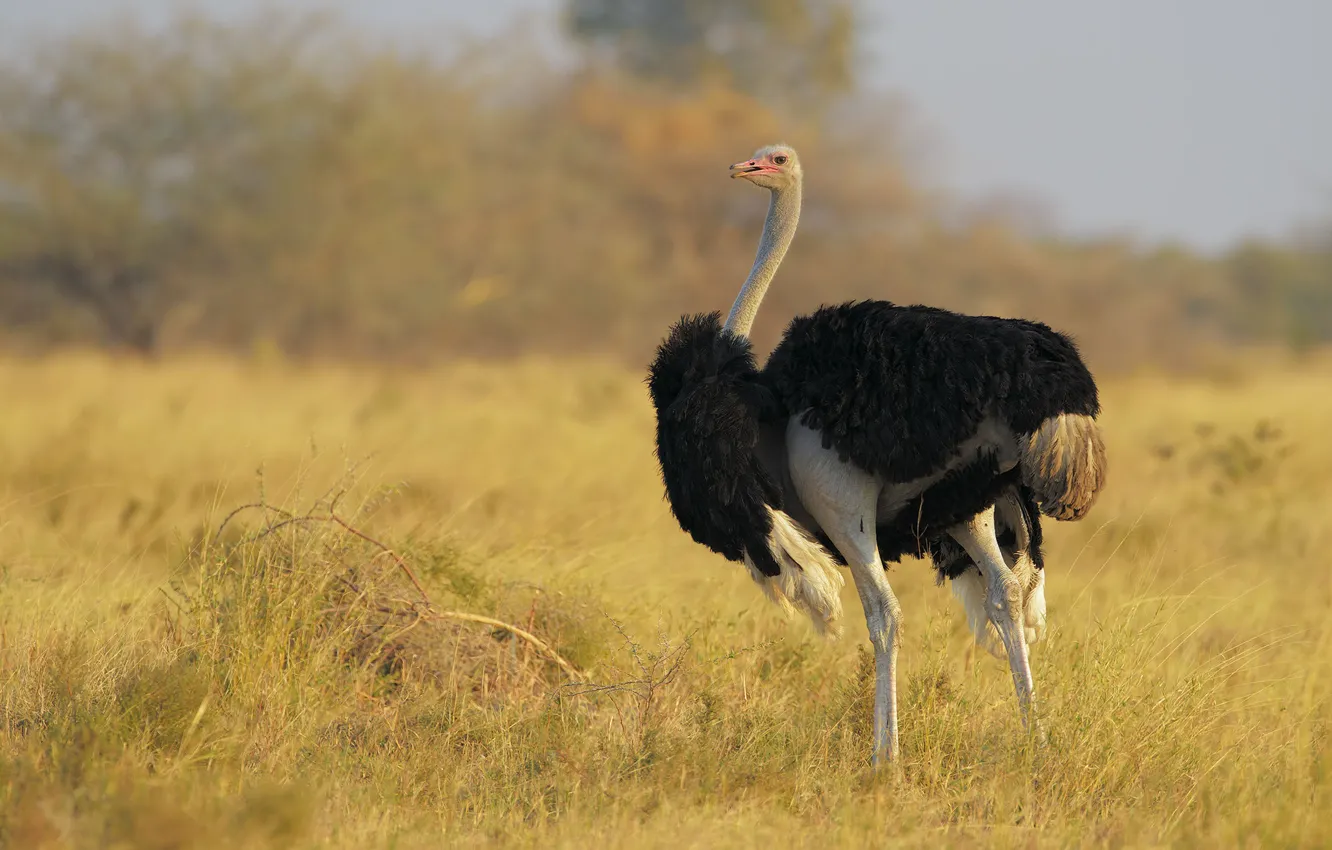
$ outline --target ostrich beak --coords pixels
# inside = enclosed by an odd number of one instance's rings
[[[747,160],[733,164],[729,167],[731,178],[744,177],[750,174],[761,172],[765,169],[754,159]]]

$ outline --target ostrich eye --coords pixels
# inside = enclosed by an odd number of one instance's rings
[[[787,162],[788,158],[786,155],[777,155],[773,160],[775,164],[779,165],[783,165]]]

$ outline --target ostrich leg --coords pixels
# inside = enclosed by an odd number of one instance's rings
[[[887,760],[896,760],[899,756],[896,677],[901,615],[900,605],[886,578],[873,535],[860,532],[860,519],[839,511],[837,517],[817,517],[832,541],[848,562],[864,611],[869,635],[875,654],[875,694],[873,714],[873,763],[877,766]],[[873,529],[873,499],[865,506],[871,519],[864,527]]]
[[[834,451],[823,448],[820,435],[793,422],[787,431],[791,475],[801,500],[849,565],[864,610],[869,636],[875,652],[876,678],[873,723],[873,762],[875,766],[899,756],[896,683],[896,666],[899,643],[900,605],[888,582],[877,547],[876,514],[880,485],[871,475],[839,459]]]
[[[851,570],[861,598],[871,641],[874,647],[876,667],[875,697],[873,713],[873,764],[877,766],[886,761],[896,761],[899,755],[897,704],[897,660],[900,641],[899,628],[901,617],[900,605],[885,577],[885,572],[876,552],[864,563],[855,562]]]
[[[950,529],[949,533],[978,565],[986,585],[986,612],[998,631],[1006,652],[1025,726],[1032,729],[1034,688],[1023,621],[1023,593],[1019,579],[1007,564],[996,538],[993,507],[989,507],[968,521]]]

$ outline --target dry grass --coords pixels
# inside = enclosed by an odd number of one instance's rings
[[[1103,846],[1326,846],[1332,842],[1332,794],[1327,735],[1332,713],[1332,474],[1330,369],[1322,366],[1194,380],[1125,379],[1105,387],[1112,482],[1089,521],[1049,529],[1051,641],[1033,659],[1051,746],[1032,749],[1020,734],[1008,675],[1000,662],[970,650],[962,615],[925,566],[910,561],[891,572],[905,611],[902,770],[875,777],[866,770],[869,666],[862,625],[831,645],[770,608],[740,569],[706,553],[676,529],[661,499],[651,448],[651,412],[638,376],[599,363],[462,364],[420,375],[201,361],[152,367],[75,356],[0,366],[0,835],[14,847],[729,846]],[[438,607],[499,618],[546,641],[587,675],[579,687],[529,643],[479,623],[427,619],[395,559],[330,521],[287,523],[274,511],[249,510],[215,533],[230,509],[256,500],[325,517],[335,497],[339,514],[402,557]]]

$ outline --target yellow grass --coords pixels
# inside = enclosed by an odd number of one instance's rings
[[[1033,748],[1022,735],[1003,662],[972,652],[961,613],[927,566],[910,560],[889,572],[908,619],[902,654],[902,769],[874,776],[866,769],[870,671],[854,590],[847,588],[848,636],[830,644],[772,609],[741,569],[692,544],[666,512],[652,454],[652,415],[639,376],[600,362],[462,365],[421,373],[198,361],[151,366],[74,356],[0,366],[0,836],[20,847],[845,846],[1328,846],[1332,841],[1328,724],[1332,717],[1332,370],[1322,366],[1191,380],[1146,377],[1105,383],[1111,483],[1088,521],[1047,525],[1051,637],[1033,657],[1049,746]],[[575,689],[527,643],[474,623],[407,622],[402,637],[365,649],[377,599],[411,603],[394,561],[328,522],[296,523],[254,539],[282,515],[252,508],[213,534],[230,509],[257,500],[325,517],[331,488],[343,517],[404,556],[438,607],[500,618],[545,639],[607,691]]]

